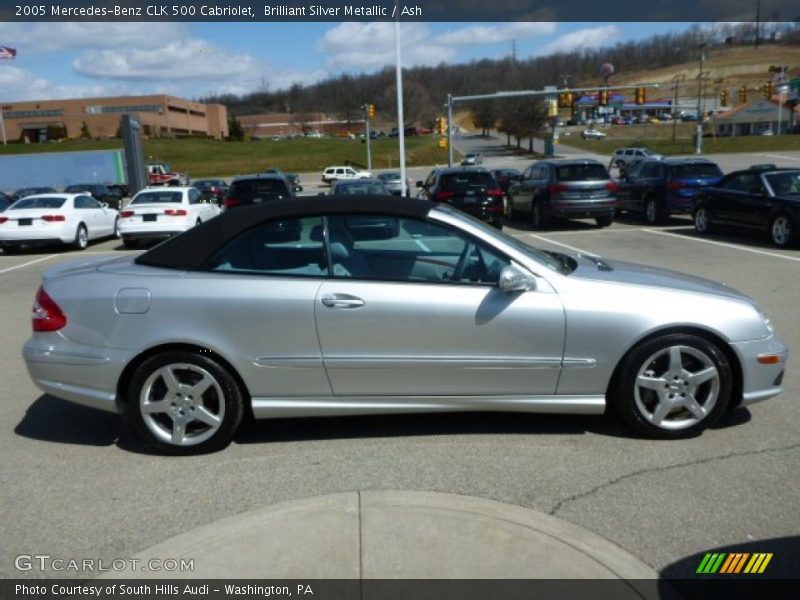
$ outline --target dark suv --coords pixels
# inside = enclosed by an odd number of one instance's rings
[[[224,201],[225,210],[240,206],[261,203],[284,198],[294,197],[294,193],[284,176],[273,174],[266,174],[238,177],[231,183]]]
[[[424,182],[420,181],[416,185],[420,190],[417,197],[438,202],[445,202],[462,211],[478,218],[499,229],[502,229],[503,203],[503,191],[488,171],[478,167],[457,167],[453,168],[437,168],[432,171]]]
[[[647,159],[634,164],[621,178],[618,196],[620,201],[620,210],[643,213],[646,221],[650,224],[656,224],[665,220],[674,212],[691,212],[695,198],[703,189],[716,185],[724,175],[718,165],[708,160],[699,158],[677,158],[675,159]]]
[[[539,161],[529,166],[514,184],[510,186],[507,195],[507,215],[511,220],[526,216],[535,229],[547,228],[552,217],[569,218],[594,218],[598,226],[605,227],[611,224],[618,206],[617,193],[618,185],[611,178],[605,166],[596,160],[582,159],[578,160],[555,160]]]

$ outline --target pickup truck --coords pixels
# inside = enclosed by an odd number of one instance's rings
[[[172,186],[184,186],[188,185],[188,178],[186,174],[171,171],[170,165],[166,163],[150,163],[148,166],[148,186],[159,186],[163,185]]]

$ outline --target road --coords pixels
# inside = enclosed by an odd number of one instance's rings
[[[699,438],[671,443],[637,439],[612,418],[538,415],[473,414],[277,420],[248,424],[225,451],[203,457],[169,458],[150,454],[126,434],[117,417],[45,396],[30,383],[19,351],[30,331],[30,306],[44,268],[97,253],[127,253],[117,241],[105,241],[82,253],[52,250],[0,257],[0,283],[3,311],[0,342],[5,350],[0,372],[4,390],[1,412],[0,451],[4,457],[0,502],[4,516],[0,529],[0,575],[6,577],[78,576],[82,573],[17,572],[13,560],[16,555],[40,553],[63,558],[126,558],[170,537],[216,520],[273,503],[343,491],[400,489],[448,492],[502,501],[552,514],[604,536],[664,574],[689,574],[696,568],[686,557],[715,549],[774,552],[771,573],[800,576],[800,432],[800,382],[797,356],[791,359],[783,396],[733,413]],[[582,220],[543,233],[510,226],[506,231],[533,245],[562,250],[578,250],[665,267],[724,281],[754,297],[772,318],[777,330],[792,349],[800,348],[796,301],[800,296],[800,251],[776,250],[754,235],[696,238],[687,218],[675,218],[657,229],[625,219],[604,230]],[[481,148],[488,166],[527,162],[506,156],[486,141],[461,139],[459,148]]]

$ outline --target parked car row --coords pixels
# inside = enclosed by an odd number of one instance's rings
[[[70,194],[86,193],[99,202],[104,203],[115,209],[120,207],[122,199],[128,195],[128,188],[123,184],[112,184],[81,183],[70,185],[63,189],[63,193]],[[20,188],[9,194],[0,193],[0,197],[5,197],[13,202],[25,197],[44,194],[56,194],[60,193],[55,188],[47,186],[32,186],[30,187]]]

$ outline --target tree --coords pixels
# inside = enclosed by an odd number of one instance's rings
[[[481,135],[484,136],[488,135],[489,131],[496,126],[497,118],[497,114],[495,104],[490,100],[486,100],[478,103],[472,114],[472,120],[475,127],[481,129]]]
[[[231,115],[228,122],[229,128],[229,134],[227,139],[230,141],[243,141],[245,136],[244,131],[242,127],[240,122],[235,117]]]
[[[303,136],[307,136],[314,131],[314,128],[312,122],[316,120],[316,115],[308,112],[293,113],[288,121],[293,128],[300,130]]]
[[[499,113],[499,130],[509,136],[509,142],[512,135],[516,140],[517,147],[521,146],[522,139],[527,138],[529,145],[529,151],[533,151],[533,138],[541,134],[547,119],[547,107],[541,99],[520,97],[502,101]]]
[[[80,131],[80,138],[83,139],[91,139],[91,134],[87,124],[84,120],[82,124]]]
[[[403,109],[405,122],[415,124],[428,123],[434,120],[437,111],[426,86],[412,79],[403,82]],[[395,84],[391,84],[383,93],[382,102],[378,105],[387,115],[397,115],[397,88]]]

